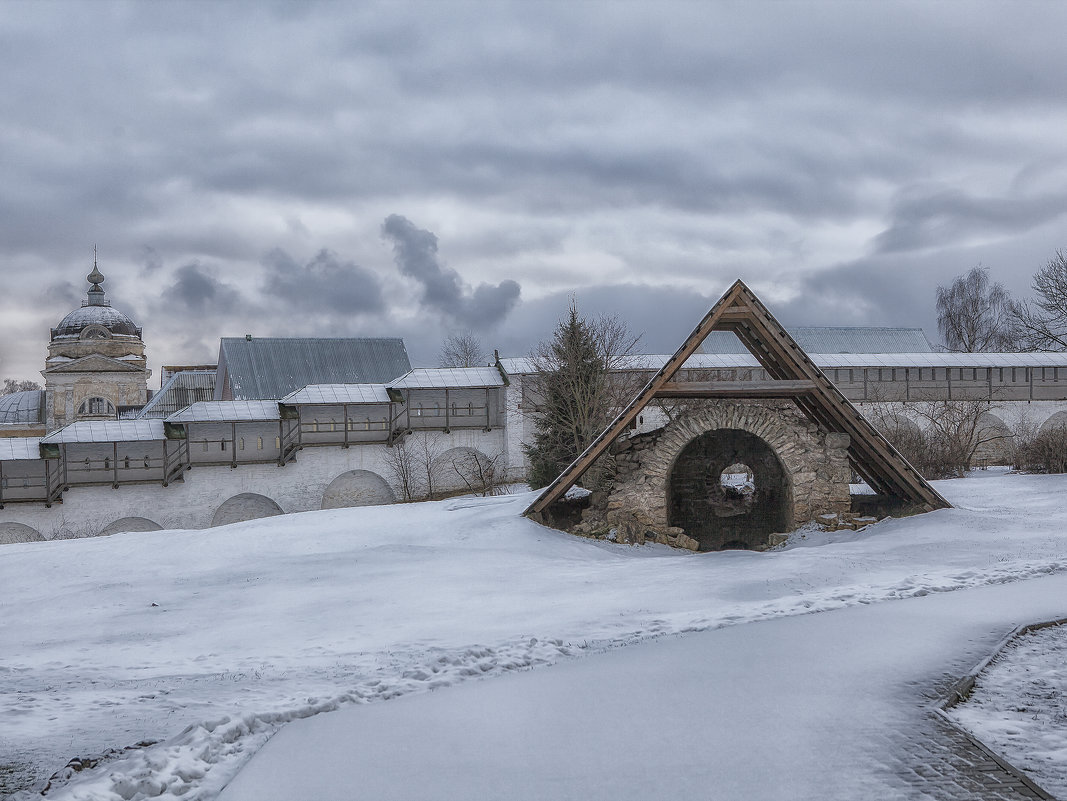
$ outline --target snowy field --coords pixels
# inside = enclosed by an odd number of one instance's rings
[[[1017,582],[1013,604],[1034,595],[1032,613],[1046,612],[1049,575],[1067,572],[1067,476],[1012,476],[990,472],[937,486],[956,508],[908,519],[885,521],[860,532],[804,533],[776,552],[682,553],[660,546],[629,547],[584,540],[538,526],[520,517],[531,495],[313,512],[200,531],[148,532],[92,539],[11,545],[0,548],[0,766],[0,775],[24,785],[45,778],[73,758],[158,739],[160,744],[125,752],[52,788],[49,799],[213,798],[283,723],[334,709],[404,708],[379,702],[552,663],[556,672],[589,662],[583,655],[655,654],[672,643],[695,642],[721,628],[744,640],[748,623],[875,604],[902,616],[922,602],[881,603]],[[1005,632],[978,620],[948,660],[962,674]],[[871,654],[842,648],[834,652],[835,663],[862,671]],[[1052,604],[1067,614],[1067,585],[1057,582]],[[617,648],[661,637],[637,650]],[[500,679],[479,684],[489,691]]]

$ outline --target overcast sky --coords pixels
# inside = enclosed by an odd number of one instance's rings
[[[157,387],[159,364],[214,362],[221,335],[404,336],[414,364],[433,365],[447,332],[469,329],[505,355],[522,355],[549,333],[573,296],[582,311],[619,313],[643,336],[647,352],[670,352],[733,280],[742,277],[785,324],[922,326],[936,340],[933,289],[981,262],[1016,294],[1026,294],[1031,276],[1067,242],[1067,3],[722,2],[321,3],[0,3],[0,377],[40,378],[50,328],[83,297],[95,242],[109,299],[142,326]]]

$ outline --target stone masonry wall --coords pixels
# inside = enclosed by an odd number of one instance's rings
[[[785,503],[775,523],[785,532],[822,514],[848,513],[850,506],[849,481],[851,473],[847,457],[848,435],[822,432],[789,402],[769,401],[706,401],[685,410],[664,428],[634,436],[615,447],[617,474],[613,488],[602,502],[604,522],[617,527],[623,540],[654,538],[694,549],[694,538],[704,550],[724,546],[688,530],[683,533],[671,518],[671,481],[680,457],[691,462],[695,458],[707,461],[708,480],[717,481],[720,472],[737,458],[736,442],[763,442],[781,467],[763,473],[764,483],[771,474],[781,485],[774,496]],[[752,454],[749,465],[760,470],[754,462],[769,457]],[[757,504],[771,496],[758,494],[760,478],[757,474]],[[716,446],[726,449],[717,462],[713,452]],[[696,450],[689,445],[713,443]],[[731,432],[747,432],[743,435],[721,436]],[[681,466],[674,480],[681,482]],[[708,437],[709,432],[722,432],[717,436]]]

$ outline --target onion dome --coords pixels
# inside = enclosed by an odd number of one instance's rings
[[[128,316],[110,306],[101,285],[105,280],[94,259],[93,271],[86,277],[91,286],[82,307],[69,312],[51,332],[51,337],[53,341],[60,337],[88,339],[97,338],[109,338],[113,336],[127,336],[140,338],[141,330]]]

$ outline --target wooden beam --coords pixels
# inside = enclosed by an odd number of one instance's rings
[[[558,476],[526,510],[523,514],[534,514],[539,513],[563,496],[616,439],[624,433],[640,411],[654,398],[657,391],[674,376],[689,357],[693,355],[706,337],[715,327],[722,314],[737,302],[745,286],[739,279],[704,317],[678,350],[664,365],[610,425]]]
[[[791,398],[812,393],[815,389],[815,382],[808,380],[778,380],[776,381],[732,381],[710,382],[668,382],[654,394],[656,398],[749,398],[754,399]]]
[[[680,347],[613,422],[526,510],[526,514],[538,514],[561,497],[628,427],[649,402],[658,397],[693,398],[762,398],[783,397],[792,399],[803,414],[825,430],[850,435],[849,459],[853,466],[875,489],[933,509],[950,506],[946,500],[911,466],[808,357],[762,303],[741,281],[736,281],[717,302]],[[772,380],[756,382],[671,382],[672,378],[712,330],[727,330],[735,333]]]

